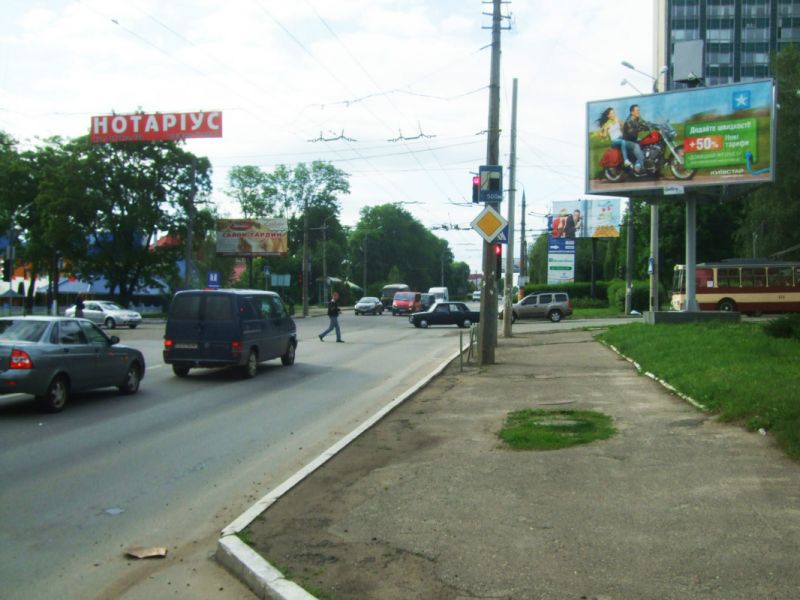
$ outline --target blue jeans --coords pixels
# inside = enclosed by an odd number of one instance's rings
[[[340,328],[338,322],[338,315],[329,317],[330,321],[329,327],[319,335],[320,338],[324,338],[330,332],[335,330],[336,334],[337,341],[341,341],[341,333]]]

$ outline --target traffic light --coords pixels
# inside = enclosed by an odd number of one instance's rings
[[[496,274],[499,279],[502,268],[502,244],[496,243],[494,246],[494,252],[496,260]]]
[[[298,284],[302,285],[303,281],[303,274],[301,271],[298,276]]]
[[[472,203],[480,203],[480,176],[477,175],[472,177]]]
[[[8,282],[12,281],[12,259],[4,259],[3,266],[3,281]]]

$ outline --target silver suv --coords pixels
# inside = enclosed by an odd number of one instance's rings
[[[563,318],[572,314],[572,306],[567,293],[561,292],[536,292],[523,298],[518,302],[512,305],[512,323],[518,319],[533,318],[547,318],[554,322],[560,322]],[[502,318],[502,311],[499,316]]]

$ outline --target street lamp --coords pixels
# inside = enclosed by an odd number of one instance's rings
[[[653,87],[652,89],[653,93],[658,93],[658,83],[660,76],[664,74],[668,71],[668,67],[666,65],[661,67],[659,71],[657,76],[651,75],[636,68],[630,63],[626,61],[622,61],[621,65],[647,77],[653,81]],[[623,80],[623,86],[625,82],[626,82],[633,87],[627,80]]]
[[[328,228],[327,225],[327,221],[332,215],[328,215],[323,221],[323,226],[311,229],[316,230],[321,230],[323,238],[323,298],[328,298],[327,290],[328,284],[327,266],[326,249],[326,233]]]

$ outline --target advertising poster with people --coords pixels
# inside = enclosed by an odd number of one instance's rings
[[[620,198],[609,198],[607,199],[566,201],[554,202],[552,216],[549,226],[549,232],[550,238],[600,238],[619,237],[621,220]]]
[[[272,219],[220,219],[217,223],[217,233],[216,250],[219,255],[248,257],[285,255],[288,251],[288,221],[284,218],[274,218]]]
[[[618,194],[622,192],[659,190],[665,188],[760,183],[774,180],[774,136],[775,93],[772,79],[728,85],[680,90],[663,93],[589,102],[587,106],[587,130],[588,144],[586,178],[586,192],[593,194]]]

